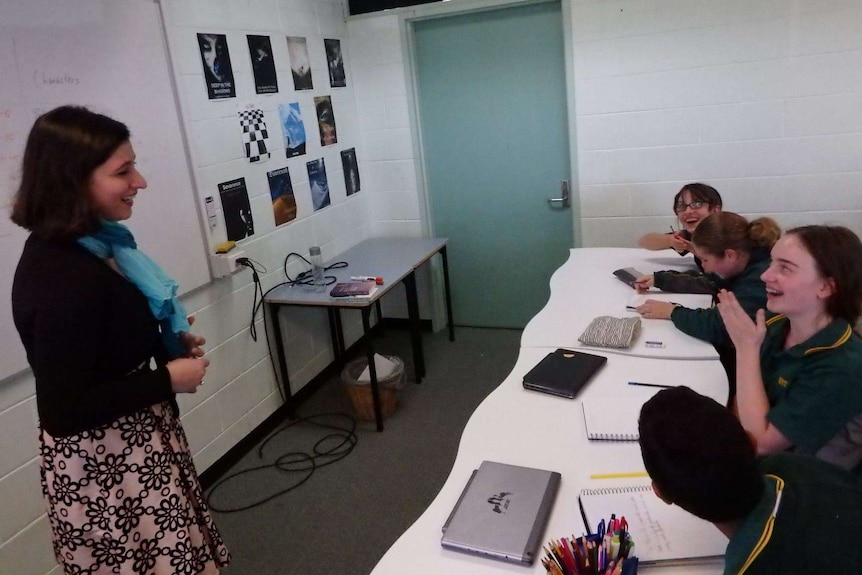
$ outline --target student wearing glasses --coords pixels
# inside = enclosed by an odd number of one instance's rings
[[[736,405],[740,422],[754,439],[759,455],[789,450],[812,455],[858,474],[862,471],[862,338],[853,330],[862,309],[862,242],[853,232],[842,226],[814,225],[791,229],[772,249],[770,266],[762,276],[767,290],[767,313],[761,308],[753,321],[731,292],[720,291],[718,309],[736,350],[737,388]]]
[[[689,183],[682,187],[674,198],[673,208],[682,229],[667,233],[651,232],[639,238],[637,246],[650,250],[673,249],[682,256],[691,252],[691,236],[701,221],[711,214],[722,211],[722,198],[716,189],[704,183]],[[695,255],[694,261],[699,271],[685,272],[663,271],[650,275],[643,276],[636,281],[635,287],[642,291],[654,286],[665,291],[695,293],[714,293],[714,289],[703,275],[703,269],[699,258]]]

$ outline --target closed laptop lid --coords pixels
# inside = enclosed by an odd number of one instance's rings
[[[528,389],[539,391],[569,398],[574,398],[581,389],[607,361],[607,357],[561,348],[549,354],[525,375],[523,381],[523,386]]]
[[[538,552],[541,541],[561,479],[560,473],[488,461],[483,461],[471,478],[443,529],[442,545],[446,548],[521,564],[532,564]]]

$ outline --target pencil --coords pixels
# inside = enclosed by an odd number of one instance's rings
[[[629,381],[628,383],[629,385],[642,386],[648,387],[663,388],[667,389],[675,386],[659,384],[647,383]]]
[[[637,472],[628,472],[614,473],[594,474],[590,475],[590,479],[606,479],[623,478],[644,477],[648,477],[648,473],[644,471]]]

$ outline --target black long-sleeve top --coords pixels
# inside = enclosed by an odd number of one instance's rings
[[[37,404],[41,427],[54,437],[68,436],[103,425],[148,406],[167,400],[172,402],[173,409],[178,412],[167,369],[165,352],[160,339],[158,324],[140,290],[100,259],[73,241],[47,241],[32,234],[27,240],[15,274],[12,292],[13,317],[35,377]],[[152,358],[156,359],[157,369],[137,369]]]

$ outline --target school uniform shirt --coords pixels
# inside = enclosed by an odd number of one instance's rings
[[[747,265],[739,276],[727,279],[721,279],[716,287],[733,292],[742,307],[750,317],[754,318],[758,309],[766,307],[766,287],[760,277],[770,264],[769,250],[759,248],[752,251]],[[719,349],[731,347],[732,343],[724,325],[717,307],[691,309],[680,306],[672,310],[670,319],[677,329],[698,339],[711,343]]]
[[[767,333],[760,352],[762,376],[771,408],[767,415],[770,422],[793,443],[796,451],[812,455],[849,470],[862,471],[862,359],[862,340],[845,320],[837,319],[809,339],[786,350],[782,349],[790,324],[784,315],[777,315],[767,319]]]
[[[698,271],[678,271],[672,270],[660,271],[653,273],[654,286],[662,291],[674,293],[700,293],[713,295],[717,293],[715,283],[719,278],[713,274],[705,274],[703,268],[701,260],[695,254],[693,258]],[[679,234],[687,241],[691,241],[691,233],[683,229]],[[688,255],[688,251],[678,252],[682,256]]]
[[[862,546],[853,540],[862,520],[862,484],[852,474],[808,456],[780,453],[764,457],[757,465],[764,476],[764,493],[757,505],[742,521],[738,529],[730,539],[725,556],[725,575],[800,575],[840,573],[862,573]]]

